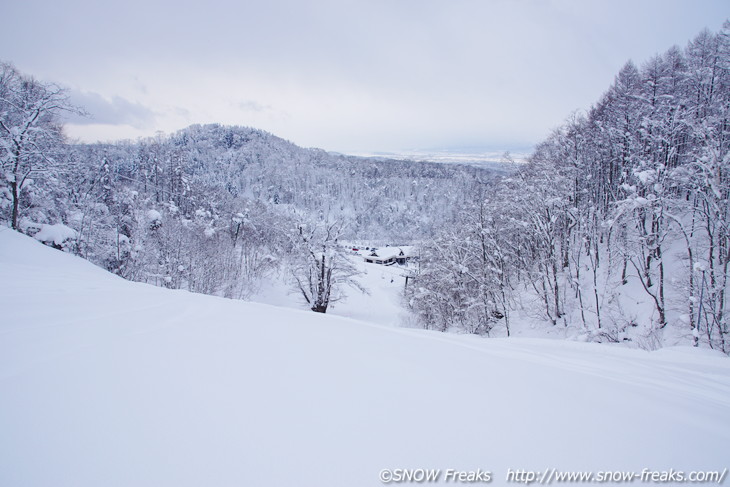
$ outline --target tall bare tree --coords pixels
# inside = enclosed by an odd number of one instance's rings
[[[57,166],[56,152],[63,142],[63,138],[59,116],[64,111],[79,111],[68,103],[68,98],[64,90],[55,84],[44,83],[22,74],[12,65],[6,63],[0,63],[0,167],[2,171],[1,184],[5,185],[11,202],[11,225],[14,230],[18,228],[22,192],[34,175],[49,171]]]
[[[338,241],[344,229],[342,222],[321,221],[311,225],[300,224],[294,237],[294,258],[291,268],[295,290],[299,291],[314,312],[326,313],[330,304],[344,297],[341,290],[345,285],[366,292],[355,278],[359,272],[345,253],[344,249]]]

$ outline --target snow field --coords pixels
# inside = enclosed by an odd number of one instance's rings
[[[244,486],[377,486],[383,468],[445,468],[494,471],[492,485],[504,485],[508,469],[620,470],[637,469],[724,469],[730,444],[730,361],[719,353],[680,347],[651,352],[595,344],[536,339],[485,339],[372,324],[346,318],[168,290],[121,280],[82,260],[44,246],[7,229],[0,229],[0,429],[0,486]]]

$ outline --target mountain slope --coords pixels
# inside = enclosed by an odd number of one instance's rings
[[[651,353],[590,344],[540,340],[490,339],[381,327],[352,320],[152,287],[119,279],[85,261],[51,249],[7,229],[0,229],[0,451],[0,486],[319,485],[377,486],[380,469],[409,467],[492,471],[495,485],[504,485],[507,469],[637,470],[648,469],[723,470],[730,438],[730,360],[710,352],[691,349],[667,349]]]

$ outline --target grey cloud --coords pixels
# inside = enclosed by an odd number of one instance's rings
[[[183,107],[177,106],[173,108],[172,107],[172,112],[180,117],[186,118],[187,119],[191,119],[191,118],[193,114],[187,109]]]
[[[267,111],[271,111],[273,108],[269,105],[263,105],[255,101],[251,100],[245,100],[235,104],[236,107],[245,112],[254,112],[258,113]]]
[[[145,128],[155,123],[156,113],[138,103],[134,103],[117,95],[108,99],[97,93],[72,90],[68,93],[71,103],[82,108],[88,113],[87,117],[72,115],[68,117],[68,122],[81,125],[90,124],[128,125],[138,128]]]

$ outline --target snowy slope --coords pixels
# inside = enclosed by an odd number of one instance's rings
[[[377,486],[381,468],[483,469],[493,472],[493,485],[504,485],[508,469],[618,470],[643,469],[722,470],[730,464],[730,360],[707,351],[676,347],[652,353],[593,344],[533,339],[487,339],[373,325],[348,319],[151,287],[123,281],[82,260],[44,246],[5,228],[0,231],[0,486]]]

